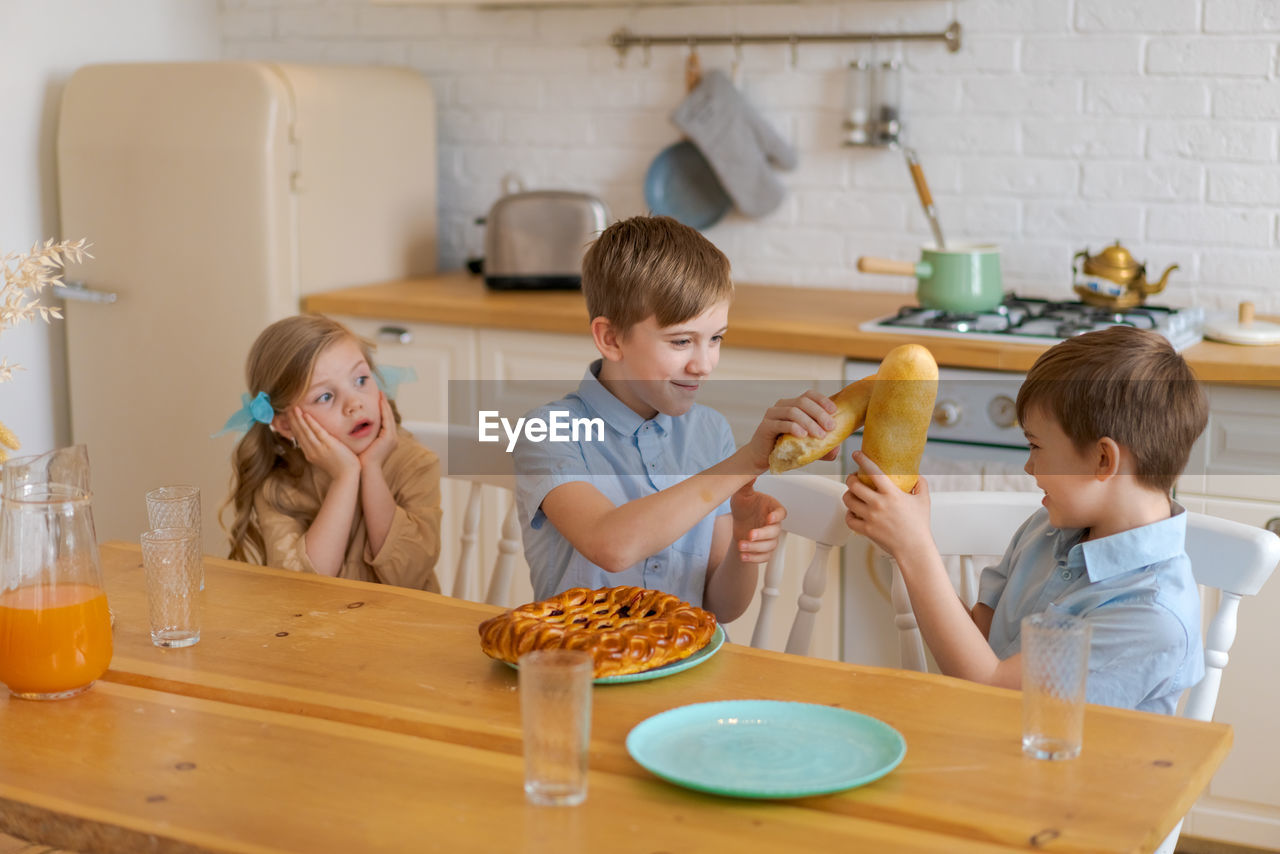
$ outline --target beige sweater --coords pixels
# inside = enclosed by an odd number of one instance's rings
[[[370,553],[366,524],[361,508],[357,506],[339,578],[378,582],[438,592],[440,588],[434,570],[441,544],[440,466],[437,455],[417,442],[406,430],[398,428],[398,445],[382,466],[396,505],[395,517],[382,548],[376,555]],[[318,514],[331,478],[319,468],[311,465],[297,480],[277,470],[255,496],[254,509],[266,543],[266,565],[301,572],[316,572],[306,553],[304,535]]]

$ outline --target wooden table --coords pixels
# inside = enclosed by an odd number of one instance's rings
[[[114,660],[105,678],[81,698],[47,703],[0,699],[0,830],[78,851],[364,852],[371,851],[723,852],[825,850],[989,852],[1017,850],[1132,852],[1152,850],[1199,794],[1231,745],[1230,727],[1090,706],[1081,758],[1057,763],[1026,759],[1019,750],[1020,695],[939,676],[857,666],[761,651],[730,643],[704,664],[667,678],[594,690],[589,800],[579,808],[535,808],[524,804],[516,673],[480,653],[475,626],[496,608],[405,589],[301,575],[208,558],[203,640],[192,648],[165,651],[149,644],[139,547],[113,542],[101,548],[108,595],[116,619]],[[784,801],[747,801],[696,793],[658,780],[629,758],[623,740],[635,723],[675,705],[730,698],[782,699],[837,705],[880,718],[903,733],[909,749],[901,766],[875,783],[832,795]]]

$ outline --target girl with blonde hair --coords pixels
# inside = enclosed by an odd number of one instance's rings
[[[340,323],[320,315],[300,315],[268,325],[253,344],[245,366],[249,393],[223,430],[246,430],[234,451],[231,493],[220,510],[234,509],[229,534],[231,558],[290,570],[439,591],[434,569],[440,550],[440,469],[438,457],[399,426],[399,413],[385,391],[369,345]]]

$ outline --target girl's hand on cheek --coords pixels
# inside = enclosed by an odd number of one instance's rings
[[[380,393],[380,426],[379,433],[371,444],[359,456],[359,461],[362,467],[369,465],[381,466],[398,445],[398,435],[393,413],[388,399],[384,393]]]
[[[329,433],[309,414],[304,412],[297,406],[290,413],[290,423],[299,446],[308,462],[318,467],[336,480],[345,472],[352,471],[359,473],[360,462],[356,455],[338,439]]]

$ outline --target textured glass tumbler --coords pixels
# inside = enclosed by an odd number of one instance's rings
[[[175,485],[156,488],[146,493],[146,500],[149,527],[153,529],[172,528],[193,528],[199,533],[201,526],[201,514],[200,491],[196,486]]]
[[[149,609],[151,638],[154,645],[171,648],[191,646],[199,641],[202,627],[204,574],[197,532],[190,528],[163,528],[145,532],[141,538],[143,562]]]
[[[1090,626],[1082,618],[1064,614],[1040,613],[1024,617],[1021,624],[1023,714],[1022,749],[1024,754],[1039,759],[1072,759],[1081,753],[1090,639]]]
[[[539,650],[520,656],[518,681],[522,716],[526,798],[531,803],[539,805],[574,806],[586,800],[593,670],[593,658],[584,650]]]

